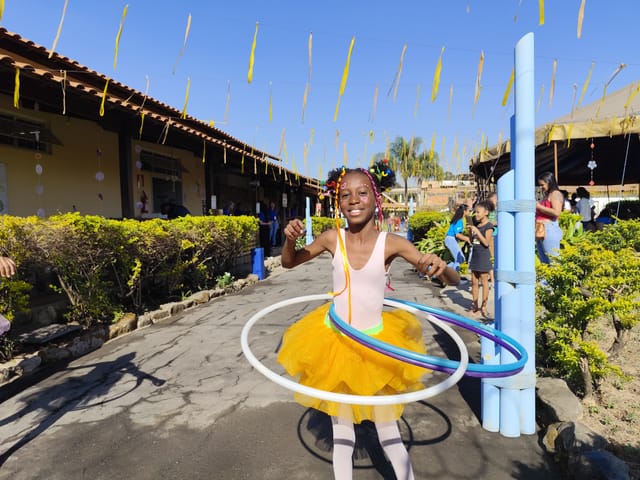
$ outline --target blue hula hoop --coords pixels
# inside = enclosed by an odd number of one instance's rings
[[[385,304],[391,306],[408,306],[420,311],[430,314],[439,319],[471,331],[494,342],[508,351],[515,357],[516,361],[508,364],[497,365],[475,364],[469,364],[465,373],[466,376],[485,378],[499,378],[515,375],[523,369],[529,358],[525,348],[517,341],[504,333],[456,314],[442,310],[408,301],[389,298],[385,298]],[[459,366],[460,362],[410,351],[379,340],[352,327],[339,317],[332,302],[329,311],[329,319],[336,329],[353,340],[377,352],[410,364],[438,371],[450,373],[456,370]]]

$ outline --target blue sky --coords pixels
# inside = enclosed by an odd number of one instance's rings
[[[286,166],[316,178],[335,166],[365,164],[397,136],[420,136],[428,148],[435,134],[435,147],[446,170],[467,172],[468,159],[485,135],[492,146],[501,136],[508,137],[509,118],[513,111],[512,95],[506,107],[500,106],[513,65],[513,49],[518,40],[529,31],[535,34],[536,125],[540,125],[571,110],[576,85],[578,99],[593,61],[595,67],[582,105],[599,99],[603,88],[621,63],[627,64],[608,85],[609,93],[640,78],[640,52],[634,45],[640,6],[638,0],[586,0],[581,39],[576,37],[580,0],[546,0],[544,25],[539,25],[539,0],[362,1],[266,1],[70,0],[56,51],[140,91],[145,91],[148,76],[150,96],[182,110],[188,77],[190,81],[188,113],[204,121],[215,120],[217,126],[249,144],[277,155],[280,151]],[[65,0],[6,0],[2,26],[50,49],[53,45]],[[341,78],[351,37],[355,37],[349,76],[336,123],[333,119]],[[311,88],[302,122],[303,95],[309,76],[308,46],[309,32],[313,32]],[[431,102],[432,81],[441,49],[445,46],[438,97]],[[256,21],[259,25],[252,84],[247,83],[249,57]],[[113,68],[115,40],[124,6],[129,5],[120,41],[117,68]],[[481,50],[485,55],[479,100],[474,108],[474,90]],[[407,45],[396,97],[390,90],[399,67],[403,45]],[[179,58],[189,14],[193,18],[183,55]],[[553,102],[549,103],[554,58],[557,62]],[[269,95],[273,95],[273,119],[269,119]],[[231,96],[225,123],[225,110],[228,88]],[[376,113],[372,116],[376,86],[378,91]],[[280,150],[283,129],[287,152]]]

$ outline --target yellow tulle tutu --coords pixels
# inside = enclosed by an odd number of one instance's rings
[[[301,384],[331,392],[369,396],[402,393],[424,389],[421,379],[429,370],[396,360],[361,345],[327,325],[325,320],[330,304],[326,304],[314,310],[291,326],[284,334],[282,345],[277,358],[288,374],[297,379]],[[355,424],[366,420],[381,422],[400,419],[404,405],[378,406],[346,405],[319,399],[296,393],[295,400],[302,405],[322,411],[329,415],[351,419]],[[426,353],[420,323],[414,315],[402,310],[383,311],[383,330],[371,336],[380,340],[415,352]]]

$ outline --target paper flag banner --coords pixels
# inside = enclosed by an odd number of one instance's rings
[[[65,0],[61,17],[58,27],[56,35],[54,39],[53,44],[49,52],[48,58],[52,57],[57,45],[61,32],[69,0]],[[2,4],[4,4],[4,0],[2,0]]]
[[[474,110],[478,100],[481,89],[481,80],[483,68],[484,60],[484,53],[482,50],[481,52],[477,72],[476,82],[475,82],[474,105]]]
[[[128,10],[128,4],[126,4],[123,11],[119,28],[116,37],[115,41],[114,54],[114,59],[113,64],[114,70],[116,69],[118,53],[119,48],[119,44],[123,28],[125,20]]]
[[[624,105],[625,110],[629,108],[629,106],[634,98],[640,93],[640,83],[630,94],[626,101]]]
[[[281,133],[280,144],[278,153],[278,157],[281,157],[283,150],[285,139],[286,128],[283,128]]]
[[[257,40],[258,28],[258,22],[256,22],[255,30],[251,48],[249,63],[248,73],[247,80],[250,85],[253,79],[253,73],[255,56],[255,52]]]
[[[271,123],[273,119],[273,102],[272,87],[272,83],[270,80],[269,85],[269,122]]]
[[[304,94],[303,96],[302,115],[301,122],[304,123],[305,112],[309,90],[309,85],[310,85],[307,81],[305,88]]]
[[[536,108],[536,112],[538,112],[539,109],[543,98],[545,89],[544,84],[541,85],[541,90],[539,96]]]
[[[585,6],[586,0],[582,0],[579,8],[577,24],[577,38],[580,39],[581,37],[582,27],[584,16]]]
[[[378,97],[379,89],[378,85],[376,85],[374,93],[372,111],[370,116],[370,120],[372,123],[375,119],[376,112],[377,108]]]
[[[503,107],[506,106],[508,99],[510,95],[511,89],[513,85],[515,73],[516,72],[513,68],[502,100],[501,104]]]
[[[416,97],[413,116],[416,119],[419,106],[419,102],[421,90],[421,85],[418,83],[416,91]]]
[[[139,136],[139,139],[143,138],[142,137],[144,122],[145,118],[145,114],[143,111],[140,116],[141,120],[140,118]]]
[[[224,123],[227,123],[228,119],[228,115],[230,102],[230,81],[228,81],[227,96],[225,104],[225,110],[223,119]]]
[[[429,153],[429,161],[430,165],[432,163],[434,158],[435,144],[436,137],[436,133],[435,130],[432,136],[431,147]]]
[[[545,21],[545,15],[544,0],[539,0],[539,25],[544,25]]]
[[[19,67],[16,67],[14,85],[14,91],[13,104],[14,108],[18,109],[19,107],[20,91],[20,71]]]
[[[172,69],[172,73],[175,74],[177,69],[177,66],[180,60],[183,55],[186,48],[187,41],[189,34],[191,25],[192,17],[191,13],[189,13],[184,37],[183,45],[174,64]]]
[[[308,81],[310,85],[312,78],[312,32],[310,32],[308,42]]]
[[[555,87],[555,79],[557,67],[557,59],[554,59],[553,63],[552,74],[550,89],[549,94],[549,109],[550,107],[551,109],[553,100]]]
[[[571,107],[571,118],[573,118],[574,113],[575,109],[575,105],[577,92],[577,85],[575,82],[573,85],[573,86],[572,106]]]
[[[102,116],[100,117],[104,116],[104,108],[107,95],[108,83],[109,85],[109,79],[107,79],[105,83],[105,84],[100,105],[99,115]]]
[[[206,141],[207,140],[203,139],[203,146],[202,161],[203,165],[205,163],[206,155]]]
[[[587,90],[594,68],[595,63],[593,61],[584,84],[581,93],[577,106],[579,109],[581,105]]]
[[[0,20],[2,19],[4,12],[5,5],[5,1],[4,0],[0,0]]]
[[[397,70],[396,75],[392,84],[393,92],[393,100],[396,101],[397,93],[399,86],[400,79],[403,67],[404,58],[408,44],[404,44],[401,54],[400,58],[400,62]],[[390,89],[388,95],[390,94],[391,88]]]
[[[343,96],[345,90],[349,72],[351,56],[353,50],[355,39],[355,35],[351,40],[346,61],[344,67],[339,89],[337,102],[334,114],[333,121],[336,122],[338,116],[341,97]]]
[[[183,108],[180,119],[185,119],[186,117],[186,113],[188,104],[190,87],[190,77],[187,78],[187,83],[185,95],[185,99]]]
[[[432,89],[432,95],[431,100],[433,104],[437,96],[439,88],[441,74],[442,66],[442,60],[445,47],[443,46],[439,57],[437,63],[436,68],[434,74]]]

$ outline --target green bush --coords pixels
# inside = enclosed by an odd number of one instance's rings
[[[450,217],[448,213],[440,212],[434,212],[418,212],[410,216],[408,220],[409,222],[409,227],[412,232],[414,241],[419,241],[434,227],[444,221],[448,222]]]

